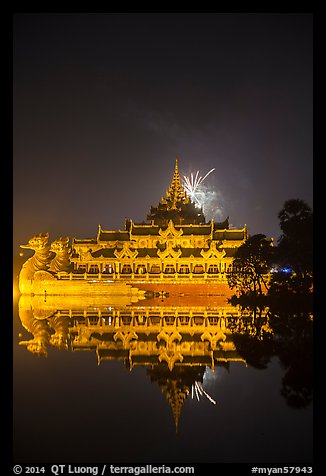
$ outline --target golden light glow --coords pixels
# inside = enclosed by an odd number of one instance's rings
[[[14,280],[13,283],[13,301],[16,302],[20,294],[18,286],[17,280]]]

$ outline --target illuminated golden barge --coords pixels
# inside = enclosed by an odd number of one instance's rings
[[[24,263],[19,276],[19,286],[21,294],[76,294],[128,294],[133,295],[148,291],[193,294],[228,294],[226,274],[232,271],[232,263],[236,249],[247,239],[247,228],[230,229],[228,218],[222,222],[206,221],[202,209],[196,207],[187,195],[182,184],[176,159],[173,177],[169,188],[157,207],[151,207],[146,222],[136,223],[132,220],[126,220],[124,230],[105,230],[99,225],[96,237],[90,239],[70,238],[61,238],[49,244],[49,234],[41,234],[33,237],[27,244],[21,247],[34,250],[34,255]]]

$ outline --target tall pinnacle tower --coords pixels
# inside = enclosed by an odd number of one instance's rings
[[[174,210],[178,209],[177,206],[178,202],[183,202],[184,204],[189,203],[190,200],[187,197],[185,190],[182,184],[179,172],[178,165],[178,157],[176,157],[175,167],[173,177],[169,188],[166,193],[166,199],[162,198],[162,203],[166,203],[169,209]]]
[[[174,171],[171,183],[166,193],[166,197],[162,197],[157,207],[151,207],[150,212],[147,216],[147,219],[153,221],[155,225],[162,226],[167,226],[169,221],[172,220],[176,225],[189,224],[205,224],[205,217],[201,208],[199,210],[187,195],[182,183],[179,172],[178,156],[176,158]]]

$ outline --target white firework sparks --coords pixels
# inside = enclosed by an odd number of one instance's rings
[[[199,209],[203,206],[203,200],[205,196],[204,192],[200,187],[203,183],[206,178],[216,169],[213,168],[203,176],[199,176],[199,170],[197,170],[196,174],[191,173],[190,176],[183,176],[183,184],[187,194]]]
[[[192,173],[188,176],[184,175],[182,181],[186,193],[197,208],[202,208],[206,218],[210,220],[212,218],[217,219],[221,219],[223,215],[223,198],[220,192],[218,192],[204,182],[209,175],[216,169],[214,167],[204,175],[200,175],[199,169],[196,173]]]
[[[201,383],[202,382],[195,381],[191,388],[191,398],[194,399],[194,394],[199,402],[199,400],[204,394],[210,402],[215,405],[217,403],[216,402],[204,389]]]

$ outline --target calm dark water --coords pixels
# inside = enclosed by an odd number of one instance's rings
[[[167,462],[256,463],[312,463],[313,429],[310,346],[309,333],[304,335],[304,345],[294,336],[277,334],[265,314],[253,320],[250,315],[243,317],[238,309],[230,306],[210,306],[208,302],[193,306],[188,298],[174,305],[172,300],[133,303],[119,302],[119,298],[90,302],[82,298],[65,302],[61,299],[41,300],[32,302],[27,300],[15,304],[14,321],[14,461],[30,463],[65,462],[88,463],[92,462],[143,463]],[[34,346],[29,344],[34,337]]]

